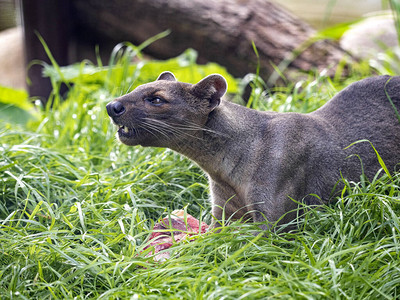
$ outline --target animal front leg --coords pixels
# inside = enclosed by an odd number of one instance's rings
[[[267,193],[263,192],[268,190],[266,188],[259,188],[249,195],[249,196],[246,200],[252,203],[250,213],[254,222],[259,223],[261,228],[265,230],[269,230],[277,225],[286,224],[291,223],[301,211],[299,210],[298,203],[295,201],[286,193],[270,191]],[[289,226],[286,230],[290,230],[294,226]]]
[[[214,218],[212,226],[219,227],[228,222],[232,220],[237,220],[242,218],[247,213],[247,209],[244,204],[245,202],[241,200],[234,190],[230,186],[226,184],[222,184],[210,179],[210,186],[212,205],[212,214]]]

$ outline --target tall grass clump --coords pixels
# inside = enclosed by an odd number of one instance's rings
[[[37,104],[31,119],[25,123],[1,122],[0,134],[0,297],[6,299],[179,299],[396,299],[400,292],[400,175],[396,173],[354,182],[343,181],[343,193],[330,204],[316,208],[305,208],[305,215],[295,221],[298,229],[289,233],[278,230],[260,234],[258,225],[235,222],[217,232],[212,230],[208,234],[192,237],[191,242],[182,242],[169,249],[171,258],[161,262],[156,262],[145,248],[154,223],[174,210],[185,208],[190,214],[209,223],[211,219],[206,178],[199,168],[183,157],[167,149],[127,147],[118,143],[114,136],[115,130],[106,116],[105,106],[110,100],[131,90],[139,84],[154,80],[162,71],[171,70],[180,81],[194,82],[211,73],[222,73],[228,80],[231,96],[237,93],[239,84],[222,68],[214,64],[200,66],[195,63],[196,53],[190,49],[177,58],[166,61],[146,61],[139,56],[142,48],[124,42],[112,54],[110,67],[105,67],[99,59],[96,64],[87,62],[60,68],[54,60],[51,66],[44,66],[44,73],[52,79],[53,91],[46,106]],[[263,110],[309,112],[322,105],[346,84],[332,79],[323,72],[286,86],[269,90],[259,81],[254,86],[250,107]],[[68,92],[62,96],[59,91],[62,84],[68,86]],[[345,81],[354,81],[359,78],[355,75]],[[135,56],[139,63],[130,63]]]

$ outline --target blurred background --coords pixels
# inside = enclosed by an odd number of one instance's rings
[[[123,14],[127,9],[128,1],[115,0],[102,3],[110,3],[109,8],[105,4],[99,9],[98,3],[103,1],[45,0],[0,0],[0,85],[6,86],[18,89],[28,89],[31,96],[46,96],[51,90],[50,83],[41,77],[41,65],[30,65],[31,61],[39,60],[49,62],[48,56],[38,38],[36,31],[43,37],[56,60],[61,65],[66,65],[85,59],[96,60],[96,51],[106,65],[113,47],[119,42],[128,41],[135,43],[143,42],[147,35],[141,40],[134,40],[136,28],[129,28],[125,30],[118,30],[118,26],[130,27],[117,18],[119,13]],[[339,0],[335,1],[329,0],[275,0],[274,2],[318,30],[347,22],[352,22],[361,18],[367,19],[376,17],[376,13],[389,8],[388,2],[378,0]],[[386,40],[397,44],[397,38],[390,37],[390,32],[396,33],[392,20],[383,22],[374,20],[363,27],[369,34],[357,32],[356,36],[365,38],[372,35],[371,31],[379,29],[389,35]],[[348,41],[343,41],[341,46],[357,55],[364,55],[361,50],[371,46],[361,47],[353,37]],[[177,45],[176,53],[164,53],[153,50],[148,52],[152,57],[163,59],[170,55],[178,55],[182,48]],[[200,54],[201,62],[205,62],[208,58]],[[354,43],[358,45],[357,49],[350,49]],[[27,84],[27,75],[29,75],[30,85]],[[242,75],[232,70],[233,75]],[[116,11],[115,7],[119,8],[120,12]],[[180,22],[179,17],[174,22]],[[203,49],[195,49],[201,52]],[[164,17],[159,15],[160,20]],[[106,25],[104,20],[109,21]]]

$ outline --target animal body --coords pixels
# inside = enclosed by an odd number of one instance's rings
[[[334,187],[342,177],[358,182],[363,171],[370,179],[381,167],[371,143],[379,153],[389,170],[393,171],[400,160],[400,122],[395,111],[400,111],[400,77],[379,76],[366,79],[350,85],[317,110],[308,114],[292,113],[262,112],[247,108],[221,99],[227,88],[226,80],[218,74],[208,76],[196,84],[178,82],[171,72],[163,72],[156,81],[138,87],[130,93],[116,99],[107,105],[107,112],[115,124],[119,127],[117,135],[122,143],[132,146],[168,147],[186,156],[197,163],[208,174],[212,201],[212,213],[219,221],[225,213],[225,218],[249,218],[254,221],[289,222],[294,218],[297,205],[292,199],[312,204],[328,201],[334,194]],[[370,141],[357,143],[350,147],[352,143],[364,139]]]

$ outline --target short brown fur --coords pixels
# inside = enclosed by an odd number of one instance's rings
[[[107,104],[107,110],[114,123],[119,126],[118,137],[122,143],[132,146],[136,145],[171,148],[193,160],[208,174],[213,207],[211,212],[220,221],[224,208],[226,217],[240,218],[244,216],[254,220],[275,222],[283,216],[281,222],[290,222],[296,213],[287,213],[298,208],[293,199],[311,204],[329,200],[334,195],[331,191],[342,175],[350,180],[358,181],[362,172],[360,158],[367,177],[374,176],[380,167],[375,153],[369,143],[363,142],[346,149],[351,143],[364,139],[371,141],[392,172],[400,159],[400,123],[389,100],[388,95],[396,107],[400,111],[400,77],[381,76],[366,79],[351,85],[337,95],[321,108],[309,114],[261,112],[228,102],[221,99],[227,88],[225,79],[219,75],[211,75],[194,85],[176,81],[172,73],[164,72],[156,81],[138,87],[134,91]]]

